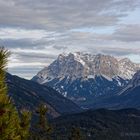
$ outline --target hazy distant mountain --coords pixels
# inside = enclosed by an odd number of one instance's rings
[[[49,115],[51,115],[53,117],[57,117],[62,114],[74,113],[82,110],[75,104],[71,101],[67,99],[58,93],[53,89],[49,87],[41,85],[32,81],[23,79],[19,77],[8,74],[7,75],[7,82],[9,91],[8,91],[18,109],[24,108],[29,109],[32,111],[36,110],[40,103],[45,103],[49,109]]]
[[[87,54],[78,52],[79,53],[60,54],[57,59],[38,73],[32,80],[41,84],[48,85],[52,87],[58,91],[63,95],[66,97],[71,99],[77,103],[82,104],[88,104],[92,101],[94,97],[97,97],[103,95],[108,95],[110,94],[119,92],[128,82],[140,67],[140,65],[132,62],[128,59],[126,58],[122,59],[118,59],[114,57],[100,54],[96,55]]]

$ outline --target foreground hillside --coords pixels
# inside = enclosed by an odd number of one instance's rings
[[[85,112],[68,116],[63,116],[56,119],[52,122],[53,125],[55,129],[55,136],[60,136],[62,140],[68,140],[68,138],[71,134],[73,128],[76,128],[80,133],[82,138],[83,136],[83,140],[139,140],[140,138],[140,110],[133,109],[129,109],[115,110],[117,111],[110,110],[100,109],[98,110],[92,111],[92,110]]]
[[[32,81],[23,79],[19,77],[8,74],[7,75],[7,82],[9,95],[11,96],[14,101],[15,105],[20,109],[25,108],[30,110],[33,111],[38,107],[41,102],[45,103],[49,109],[49,115],[51,115],[53,117],[57,117],[62,114],[69,113],[73,113],[81,111],[81,109],[75,104],[58,93],[53,89],[49,87],[41,85]]]

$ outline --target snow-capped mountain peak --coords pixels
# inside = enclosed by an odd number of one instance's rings
[[[89,53],[75,52],[77,53],[61,54],[60,54],[56,60],[51,63],[48,67],[46,67],[37,74],[32,80],[41,84],[48,85],[52,87],[60,93],[66,97],[67,97],[74,101],[80,102],[88,102],[93,98],[91,97],[96,97],[102,95],[110,94],[118,92],[118,91],[124,87],[133,76],[136,72],[138,70],[140,70],[140,65],[132,62],[128,59],[118,59],[112,56],[99,54],[95,55],[87,54]]]
[[[47,78],[49,80],[53,78],[68,77],[70,77],[74,79],[79,78],[91,77],[100,76],[109,77],[107,78],[111,79],[115,77],[120,77],[124,79],[131,79],[132,77],[136,72],[136,71],[140,69],[140,65],[136,64],[132,62],[127,58],[126,58],[119,60],[112,56],[99,54],[95,55],[93,55],[85,53],[79,52],[75,52],[77,53],[61,54],[60,54],[56,60],[37,74],[37,76],[40,80],[39,81],[44,83],[44,79],[46,82]]]
[[[136,72],[132,79],[130,83],[131,83],[131,85],[135,86],[133,87],[140,86],[140,69],[138,72],[137,70],[137,74]]]

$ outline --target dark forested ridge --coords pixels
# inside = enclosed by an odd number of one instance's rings
[[[62,114],[69,113],[75,113],[81,111],[80,106],[79,108],[76,104],[69,100],[64,97],[51,88],[50,87],[41,85],[29,80],[26,80],[22,78],[8,74],[7,75],[7,82],[9,94],[12,98],[13,99],[15,104],[19,109],[24,108],[34,111],[32,110],[35,110],[37,106],[38,107],[41,102],[45,103],[49,109],[49,114],[53,117],[57,117]]]
[[[87,140],[139,140],[140,138],[140,110],[132,109],[113,110],[99,109],[97,110],[90,110],[86,112],[70,115],[60,117],[52,121],[52,123],[55,129],[55,136],[60,136],[62,140],[68,140],[68,138],[71,134],[72,129],[75,128],[79,129],[82,138],[80,139]]]

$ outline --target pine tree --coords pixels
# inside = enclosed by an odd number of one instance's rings
[[[7,58],[9,57],[10,53],[2,47],[1,49],[0,47],[0,136],[1,140],[20,140],[19,130],[20,128],[18,115],[14,107],[11,102],[10,98],[7,95],[7,87],[5,81],[5,74],[6,66],[8,61]]]
[[[83,137],[80,129],[76,127],[72,127],[72,128],[69,140],[83,140]]]
[[[46,115],[48,110],[45,104],[40,104],[39,108],[37,109],[38,117],[38,121],[36,126],[34,126],[35,129],[33,131],[33,135],[32,139],[35,140],[51,140],[52,127],[48,124],[48,119],[47,121]]]
[[[31,116],[31,112],[30,112],[26,110],[22,110],[21,112],[21,116],[20,127],[21,127],[20,131],[20,135],[22,140],[27,140],[28,139],[30,135],[29,130],[30,132],[30,124]]]
[[[7,50],[3,48],[5,47],[0,47],[0,140],[27,140],[27,138],[29,134],[29,121],[30,119],[27,113],[21,113],[21,121],[20,119],[17,111],[14,105],[13,106],[12,100],[8,97],[7,92],[7,90],[8,92],[5,80],[6,82],[5,76],[6,78],[6,68],[8,60],[9,55],[11,54]],[[23,125],[23,121],[25,121],[26,124]],[[25,127],[26,125],[26,129]]]

